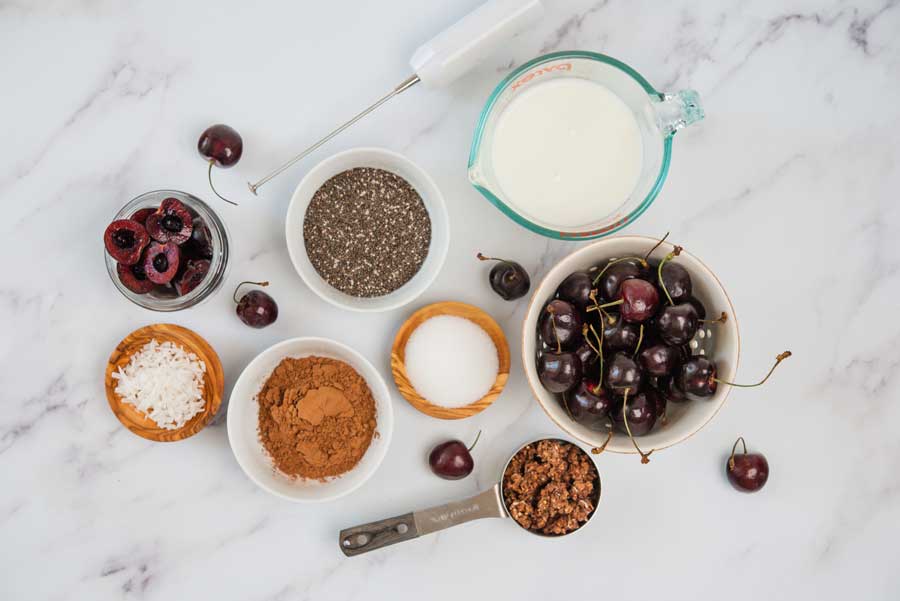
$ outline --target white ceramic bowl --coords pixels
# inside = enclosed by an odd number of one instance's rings
[[[628,256],[644,256],[657,240],[640,236],[617,236],[594,242],[572,253],[552,268],[534,292],[523,326],[522,356],[525,374],[533,393],[548,416],[565,432],[589,445],[600,446],[606,439],[606,432],[596,432],[571,420],[555,395],[545,390],[539,380],[535,365],[537,319],[544,306],[553,296],[558,286],[570,273],[604,263],[607,259]],[[737,318],[733,306],[722,285],[710,269],[697,258],[685,250],[676,260],[691,273],[694,295],[703,303],[712,318],[724,310],[728,315],[727,322],[709,327],[713,331],[709,355],[716,363],[719,377],[734,382],[740,354],[740,342]],[[666,425],[657,424],[651,432],[637,439],[643,450],[662,449],[686,440],[710,421],[724,404],[731,386],[719,384],[716,394],[706,399],[696,399],[686,403],[669,403],[667,410],[668,421]],[[617,433],[609,443],[607,450],[618,453],[637,453],[626,435]],[[652,258],[660,259],[673,249],[673,244],[664,243],[653,253]]]
[[[290,202],[286,219],[286,238],[289,254],[296,270],[309,287],[321,298],[341,308],[364,312],[375,312],[396,309],[414,300],[428,288],[440,272],[447,254],[449,242],[449,220],[442,195],[436,184],[425,171],[402,155],[382,148],[355,148],[333,155],[312,168],[299,183]],[[431,242],[427,256],[418,273],[403,286],[391,293],[380,297],[368,298],[353,297],[334,288],[318,274],[308,258],[303,237],[303,224],[307,208],[315,192],[330,178],[346,170],[359,167],[370,167],[384,169],[402,177],[418,192],[431,220]]]
[[[238,463],[246,474],[260,487],[277,496],[296,502],[320,502],[335,499],[350,493],[370,478],[382,462],[391,440],[393,425],[393,416],[390,394],[383,378],[368,360],[347,346],[331,340],[311,337],[289,339],[266,349],[247,365],[235,384],[230,398],[227,415],[227,428],[230,445]],[[350,471],[323,482],[289,478],[276,469],[271,458],[260,442],[258,432],[258,404],[256,397],[268,377],[281,360],[287,357],[302,357],[312,355],[336,359],[346,362],[362,375],[370,388],[376,404],[376,434],[360,462]]]

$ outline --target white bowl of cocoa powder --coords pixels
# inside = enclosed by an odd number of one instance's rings
[[[323,502],[346,495],[359,487],[374,474],[384,458],[392,436],[393,416],[390,395],[384,379],[369,361],[351,348],[332,340],[320,338],[296,338],[284,341],[265,350],[248,364],[236,382],[231,395],[227,415],[227,428],[230,445],[239,465],[253,482],[274,495],[294,502]]]

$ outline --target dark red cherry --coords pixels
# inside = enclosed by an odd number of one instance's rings
[[[484,261],[497,261],[489,273],[489,282],[493,290],[505,300],[509,301],[518,299],[526,295],[530,288],[530,276],[518,262],[487,257],[478,252],[477,259]]]
[[[115,220],[107,227],[104,233],[104,245],[110,256],[119,263],[125,265],[134,265],[140,260],[144,249],[149,242],[150,238],[144,226],[134,220]]]
[[[684,301],[694,306],[700,320],[706,319],[707,313],[704,305],[695,297],[689,297]]]
[[[682,403],[690,400],[684,392],[678,388],[677,381],[674,376],[663,376],[657,378],[655,387],[662,397],[663,396],[668,402]]]
[[[582,367],[582,372],[586,374],[596,365],[599,357],[592,347],[587,341],[583,341],[581,345],[575,350],[575,353],[581,361]]]
[[[589,305],[594,303],[590,298],[593,287],[592,277],[587,271],[579,271],[571,274],[564,279],[557,288],[556,295],[559,299],[569,302],[578,308],[583,311]]]
[[[236,164],[241,159],[243,148],[243,142],[239,133],[229,126],[222,124],[217,124],[207,128],[201,135],[198,141],[198,150],[201,155],[214,162],[218,167],[228,168]]]
[[[656,312],[659,305],[659,295],[655,286],[645,280],[635,278],[622,282],[619,287],[617,300],[621,300],[620,313],[625,320],[631,323],[642,323],[651,318]]]
[[[679,389],[686,393],[702,397],[708,397],[714,395],[717,388],[715,363],[703,356],[696,356],[683,363],[678,373],[676,382]]]
[[[648,278],[649,276],[645,263],[639,258],[624,258],[609,264],[603,272],[603,267],[599,267],[602,273],[599,277],[595,276],[598,291],[602,302],[610,302],[617,299],[620,284],[624,281],[636,278]]]
[[[643,381],[643,375],[641,370],[637,363],[629,356],[622,352],[617,352],[607,364],[605,383],[608,388],[618,395],[624,395],[627,391],[630,396],[636,395]]]
[[[143,261],[139,261],[133,265],[124,265],[118,262],[116,267],[119,280],[128,289],[137,294],[144,294],[148,293],[154,289],[156,285],[148,279],[144,269]]]
[[[177,198],[165,198],[157,210],[146,217],[145,226],[148,232],[153,239],[161,243],[172,242],[179,245],[184,243],[191,237],[193,229],[193,219],[191,214],[188,210]]]
[[[760,453],[748,453],[744,439],[740,436],[733,446],[732,453],[725,466],[727,478],[734,488],[739,491],[749,493],[756,492],[766,485],[769,474],[769,465],[764,455]],[[739,441],[743,447],[743,453],[736,453]]]
[[[536,368],[540,382],[549,392],[560,394],[569,391],[580,383],[582,376],[582,366],[581,361],[575,353],[567,351],[545,350],[538,356]]]
[[[613,420],[618,429],[626,433],[630,430],[632,436],[643,436],[651,431],[660,415],[659,411],[660,407],[658,395],[654,389],[649,388],[633,396],[629,394],[627,401],[627,411],[623,413],[624,404],[620,402],[613,414]],[[627,414],[628,428],[625,427],[625,418]]]
[[[147,217],[154,212],[156,209],[149,207],[137,210],[130,218],[131,220],[139,222],[143,225],[145,222]]]
[[[612,396],[595,381],[585,377],[574,389],[566,393],[562,401],[564,407],[573,420],[595,431],[605,431],[609,413],[614,403]]]
[[[278,306],[274,299],[266,293],[260,290],[253,290],[245,294],[238,300],[237,293],[242,285],[253,284],[264,287],[268,286],[268,282],[242,282],[236,287],[233,297],[236,307],[236,312],[239,318],[248,326],[259,329],[268,326],[275,322],[278,316]]]
[[[213,256],[213,251],[212,238],[209,229],[200,217],[193,219],[193,230],[190,239],[185,242],[182,246],[182,254],[192,259],[200,259],[211,260]]]
[[[648,346],[644,346],[639,355],[639,360],[640,364],[646,373],[653,376],[664,376],[670,374],[682,362],[682,350],[678,347],[673,347],[660,343]]]
[[[210,260],[200,259],[202,260],[188,260],[186,268],[181,275],[175,282],[175,288],[179,295],[184,296],[197,287],[205,278],[209,271],[210,265]]]
[[[673,305],[667,305],[660,311],[655,320],[657,331],[664,342],[672,346],[686,344],[694,337],[699,326],[699,318],[696,310],[692,304],[687,303]]]
[[[678,263],[669,261],[663,264],[661,272],[662,282],[668,292],[670,297],[675,304],[686,301],[691,297],[692,291],[692,281],[689,273],[683,266]]]
[[[236,204],[218,193],[212,183],[211,175],[213,164],[223,168],[228,168],[236,164],[242,156],[243,146],[242,138],[236,130],[224,124],[216,124],[206,129],[201,135],[198,141],[198,152],[209,162],[208,176],[209,184],[213,192],[220,198],[231,204]]]
[[[611,324],[607,318],[601,318],[603,327],[604,349],[611,351],[621,350],[628,351],[634,351],[636,347],[639,336],[639,327],[633,324],[627,323],[618,315],[611,315],[613,320]]]
[[[147,277],[150,281],[156,284],[166,284],[172,281],[179,268],[180,258],[180,249],[175,243],[171,242],[164,244],[152,242],[145,253],[143,266]]]
[[[474,470],[474,461],[471,453],[480,438],[481,432],[479,432],[473,444],[467,448],[465,444],[458,440],[452,440],[439,444],[433,448],[429,455],[429,464],[433,473],[442,478],[450,480],[458,480],[467,476]]]
[[[572,303],[557,299],[549,302],[538,319],[539,333],[542,341],[549,347],[555,347],[560,346],[565,349],[575,349],[583,339],[582,332],[583,321],[580,313]]]

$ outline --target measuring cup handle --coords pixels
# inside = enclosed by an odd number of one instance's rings
[[[339,545],[345,555],[352,556],[408,540],[481,518],[501,518],[507,515],[501,499],[499,485],[470,498],[391,518],[352,527],[341,531],[339,537]]]
[[[413,513],[408,513],[403,515],[372,522],[342,530],[339,536],[339,542],[342,552],[349,557],[419,537]]]

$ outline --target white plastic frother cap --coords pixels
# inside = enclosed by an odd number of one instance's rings
[[[445,86],[461,76],[480,62],[486,56],[496,50],[510,38],[537,21],[543,13],[542,0],[490,0],[479,7],[417,49],[410,60],[411,67],[421,82],[430,87]]]

